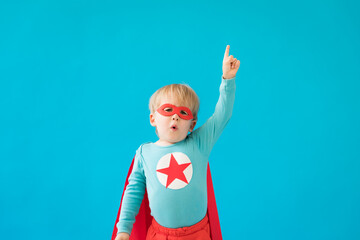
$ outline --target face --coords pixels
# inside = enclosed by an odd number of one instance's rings
[[[186,106],[182,106],[180,102],[170,96],[161,98],[160,105],[156,109],[160,109],[151,114],[150,115],[150,125],[157,127],[157,132],[159,139],[158,143],[164,145],[169,145],[184,140],[189,132],[192,132],[196,124],[196,120],[190,119],[191,113],[187,112]],[[171,107],[172,104],[177,107]],[[170,103],[171,105],[166,105]]]

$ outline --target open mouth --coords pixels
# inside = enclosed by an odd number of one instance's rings
[[[172,125],[170,128],[173,130],[177,130],[177,126],[176,125]]]

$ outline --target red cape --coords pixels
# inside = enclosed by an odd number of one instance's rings
[[[221,232],[219,219],[216,205],[215,196],[214,192],[209,164],[208,163],[207,176],[207,189],[208,207],[207,216],[208,216],[212,240],[222,240],[222,236]],[[145,240],[148,228],[151,224],[153,218],[150,214],[150,210],[149,205],[146,188],[145,190],[145,194],[138,213],[135,220],[132,231],[130,235],[130,240]],[[124,196],[125,190],[128,184],[128,179],[132,171],[134,160],[133,158],[131,165],[129,169],[124,188],[119,209],[115,223],[111,240],[115,240],[118,230],[116,226],[119,220],[119,218],[123,196]]]

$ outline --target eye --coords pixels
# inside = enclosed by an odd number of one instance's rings
[[[188,115],[188,113],[186,111],[182,110],[179,112],[183,115]]]
[[[168,112],[172,112],[173,109],[168,107],[167,107],[163,109],[165,110],[164,111]]]

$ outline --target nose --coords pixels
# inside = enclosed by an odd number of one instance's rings
[[[177,121],[179,118],[180,117],[176,114],[175,113],[172,117],[172,119]]]

